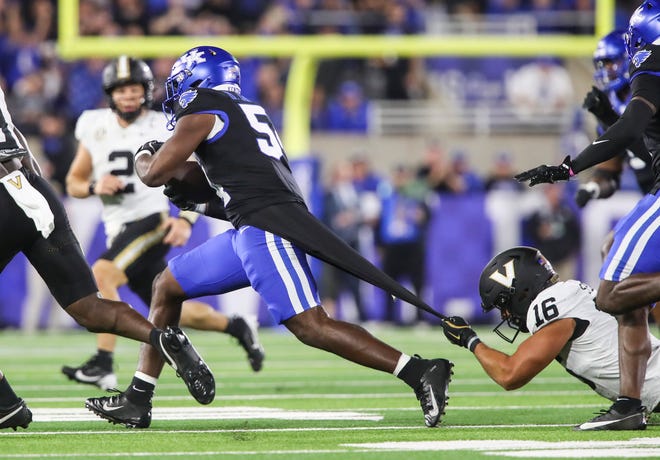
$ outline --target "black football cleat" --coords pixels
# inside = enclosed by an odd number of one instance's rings
[[[85,407],[100,417],[114,424],[122,424],[129,428],[146,428],[150,427],[152,406],[150,402],[145,405],[139,405],[128,400],[123,392],[119,392],[111,396],[88,398],[85,403]]]
[[[158,349],[165,362],[175,369],[177,376],[183,379],[191,395],[201,404],[210,404],[213,400],[215,396],[215,381],[212,373],[206,364],[190,342],[186,334],[179,327],[167,327],[158,337],[156,343],[151,344]]]
[[[264,350],[259,341],[258,334],[255,326],[251,323],[247,321],[242,317],[238,316],[232,317],[232,322],[237,331],[231,335],[235,337],[247,353],[248,359],[253,371],[257,372],[261,370],[265,355]]]
[[[420,382],[415,392],[417,398],[424,413],[425,423],[427,427],[436,427],[445,413],[445,408],[447,404],[448,396],[448,387],[451,380],[453,363],[445,359],[434,359],[429,361],[428,366],[421,377]]]
[[[616,430],[645,430],[647,425],[646,408],[642,406],[634,410],[627,412],[619,412],[613,405],[607,410],[602,410],[599,415],[588,421],[576,426],[574,430],[579,431]]]
[[[0,429],[11,428],[15,431],[20,427],[26,429],[32,420],[32,413],[22,399],[19,399],[17,403],[7,409],[0,408]]]
[[[94,385],[104,390],[108,390],[117,387],[117,378],[112,369],[101,365],[96,354],[87,361],[78,367],[62,366],[61,372],[71,380],[81,383]]]

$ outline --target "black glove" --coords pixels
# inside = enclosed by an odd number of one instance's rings
[[[444,334],[451,343],[467,348],[473,353],[477,344],[481,342],[474,331],[466,321],[466,320],[458,316],[452,316],[442,321],[441,324]]]
[[[570,156],[566,156],[562,163],[558,166],[544,165],[534,168],[516,175],[515,178],[518,182],[524,182],[529,180],[529,187],[542,183],[553,183],[559,181],[565,181],[574,175],[571,168],[571,160]]]
[[[592,181],[581,185],[575,195],[575,201],[579,208],[583,208],[587,202],[591,200],[599,197],[600,190],[600,186],[595,182]]]
[[[592,90],[585,96],[582,107],[587,110],[597,117],[597,119],[609,126],[617,120],[619,116],[614,110],[606,93],[594,86],[592,86]]]
[[[169,180],[166,184],[163,192],[174,205],[181,210],[194,211],[197,209],[197,203],[188,197],[182,185],[182,183],[176,180]]]
[[[141,153],[145,152],[151,155],[155,154],[158,149],[165,143],[155,140],[151,140],[141,145],[134,154],[134,158],[137,158]]]

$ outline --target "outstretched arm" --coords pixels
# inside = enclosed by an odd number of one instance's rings
[[[561,319],[553,322],[544,327],[524,341],[512,355],[501,352],[486,345],[478,338],[476,333],[463,318],[454,316],[446,319],[441,323],[445,335],[449,341],[456,345],[464,347],[472,351],[479,362],[488,375],[498,384],[507,390],[512,390],[522,387],[549,365],[570,339],[574,332],[575,326],[575,320],[568,318]]]
[[[621,117],[600,136],[587,147],[573,160],[568,156],[560,166],[543,165],[524,172],[516,176],[517,180],[522,182],[529,181],[530,186],[540,183],[567,180],[572,176],[595,165],[613,158],[640,138],[660,105],[660,95],[655,89],[660,81],[660,77],[648,74],[643,74],[633,80],[633,97]]]
[[[488,375],[498,384],[507,390],[513,390],[522,387],[530,381],[551,363],[570,339],[574,331],[575,321],[569,318],[564,318],[547,325],[521,343],[517,350],[510,356],[487,346],[483,342],[477,345],[474,351],[475,356]]]

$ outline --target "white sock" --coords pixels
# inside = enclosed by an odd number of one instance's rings
[[[157,382],[157,378],[148,375],[142,372],[138,371],[136,371],[134,375],[134,377],[151,384],[155,386],[156,386]]]
[[[400,372],[410,360],[411,358],[410,356],[405,354],[406,353],[402,353],[393,372],[393,375],[397,376]]]

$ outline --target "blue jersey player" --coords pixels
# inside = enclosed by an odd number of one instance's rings
[[[585,97],[583,107],[592,113],[598,121],[597,131],[600,136],[623,112],[631,97],[630,79],[628,69],[628,59],[623,30],[615,30],[600,39],[593,54],[594,78],[596,84]],[[596,166],[590,180],[580,185],[575,197],[577,206],[583,207],[592,199],[603,199],[612,196],[619,188],[625,164],[634,172],[641,193],[648,193],[654,182],[651,158],[641,139],[623,150],[621,154]]]
[[[208,215],[229,220],[234,228],[172,260],[155,282],[150,318],[157,324],[177,324],[182,299],[227,292],[250,285],[262,296],[274,320],[285,326],[304,344],[331,352],[356,363],[395,375],[411,386],[420,402],[427,426],[437,426],[445,409],[452,364],[444,359],[427,360],[406,355],[377,339],[361,327],[329,317],[321,306],[316,285],[306,258],[308,254],[347,271],[423,309],[431,308],[366,260],[332,232],[309,212],[291,171],[279,137],[263,107],[241,96],[239,63],[231,54],[217,47],[201,46],[187,51],[175,63],[166,84],[167,96],[164,106],[174,133],[164,144],[153,142],[144,144],[135,155],[136,170],[144,183],[153,187],[168,184],[174,202],[187,208],[173,182],[193,152],[207,179],[202,185],[212,187],[216,199],[198,209]],[[114,396],[88,399],[88,404],[96,414],[113,422],[133,426],[149,426],[152,393],[163,361],[147,347],[142,347],[137,373],[127,391]]]
[[[657,112],[660,103],[660,4],[658,0],[643,1],[631,17],[626,37],[627,52],[630,58],[631,98],[621,116],[602,134],[573,159],[567,156],[559,166],[542,165],[515,176],[520,181],[529,181],[529,185],[566,180],[578,173],[614,157],[642,137],[651,156],[655,178],[653,186],[632,211],[619,221],[614,230],[614,239],[600,271],[601,282],[597,291],[596,304],[599,309],[616,316],[618,323],[619,364],[621,381],[619,397],[607,411],[578,427],[583,430],[600,430],[645,429],[646,423],[640,397],[651,349],[648,324],[649,308],[660,299],[660,260],[657,256],[660,244],[660,116]]]

